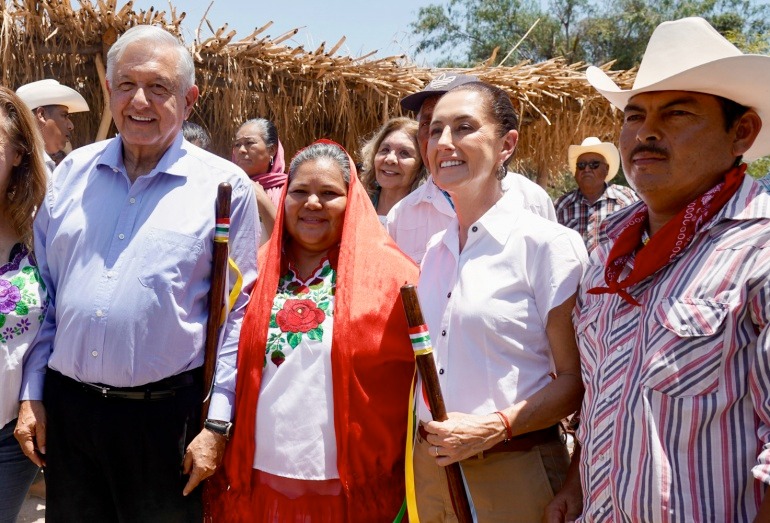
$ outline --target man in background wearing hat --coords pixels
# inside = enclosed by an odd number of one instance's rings
[[[599,243],[584,274],[574,317],[586,390],[577,437],[583,448],[573,465],[579,464],[580,481],[574,473],[549,508],[549,521],[572,520],[580,513],[579,494],[582,483],[582,520],[591,522],[644,521],[770,522],[770,501],[766,493],[770,478],[770,197],[746,172],[745,162],[770,153],[770,56],[744,55],[701,18],[687,18],[659,25],[651,37],[632,89],[622,91],[601,69],[589,67],[586,79],[625,116],[619,142],[624,171],[643,202],[612,214],[601,226]]]
[[[609,142],[601,142],[597,137],[588,137],[579,145],[571,145],[568,150],[568,162],[570,170],[577,182],[578,188],[560,197],[555,204],[557,220],[560,224],[573,229],[582,235],[589,254],[597,244],[599,224],[609,215],[637,201],[638,197],[634,191],[627,187],[608,183],[618,172],[620,165],[620,157],[616,146]]]
[[[435,234],[446,229],[449,223],[454,218],[455,213],[449,196],[438,188],[430,175],[426,182],[395,205],[388,214],[386,226],[389,233],[401,250],[419,264],[424,256],[428,240]],[[440,97],[453,88],[467,83],[480,81],[475,76],[452,73],[443,73],[434,79],[421,91],[407,96],[401,100],[402,109],[416,112],[419,124],[418,133],[418,143],[423,162],[430,173],[430,167],[427,156],[428,131],[434,108]],[[509,172],[502,182],[503,190],[510,190],[521,196],[522,206],[538,215],[556,221],[553,205],[547,194],[541,187],[524,176]]]
[[[45,152],[44,160],[50,176],[57,163],[51,157],[64,150],[68,141],[70,141],[74,126],[70,118],[71,113],[90,111],[84,98],[75,90],[52,79],[46,79],[26,84],[18,88],[16,92],[34,114],[43,137]]]

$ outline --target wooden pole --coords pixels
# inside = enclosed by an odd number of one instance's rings
[[[444,421],[448,419],[445,405],[441,391],[427,327],[423,318],[416,290],[414,285],[408,284],[401,287],[401,297],[406,314],[415,353],[416,364],[424,385],[433,419],[437,421]],[[466,492],[460,464],[456,462],[445,467],[451,501],[459,523],[473,523],[472,513]]]
[[[231,201],[231,187],[228,182],[219,183],[216,206],[216,221],[214,239],[211,284],[209,296],[209,311],[206,328],[203,372],[204,394],[201,421],[201,425],[207,417],[213,385],[219,341],[219,331],[223,318],[225,307],[225,293],[228,258],[228,248]]]

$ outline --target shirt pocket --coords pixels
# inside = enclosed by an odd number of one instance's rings
[[[584,383],[590,383],[591,375],[605,356],[606,352],[600,343],[599,324],[601,318],[602,304],[601,300],[589,295],[588,299],[574,317],[575,332],[580,352],[582,375]]]
[[[644,386],[672,397],[688,397],[713,393],[719,390],[724,343],[723,336],[724,324],[730,307],[726,304],[710,300],[688,298],[665,298],[656,305],[651,333],[647,338],[647,343],[657,348],[645,360],[643,375]]]
[[[160,291],[176,293],[182,291],[190,282],[190,277],[194,273],[203,249],[203,243],[200,239],[173,231],[155,228],[150,228],[144,238],[142,247],[141,266],[138,271],[140,283],[145,287]]]

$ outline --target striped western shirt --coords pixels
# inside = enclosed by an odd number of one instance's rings
[[[585,198],[581,192],[577,189],[560,197],[555,204],[556,216],[559,223],[576,231],[582,235],[589,253],[594,249],[597,243],[599,226],[604,219],[611,214],[637,201],[638,197],[632,189],[624,186],[611,184],[606,186],[603,194],[592,204]]]
[[[628,290],[642,305],[631,306],[615,294],[590,295],[585,290],[604,285],[604,265],[611,245],[640,203],[617,213],[601,226],[599,247],[592,254],[575,309],[575,322],[586,389],[578,438],[584,444],[580,464],[584,498],[583,522],[750,522],[756,514],[766,485],[770,482],[770,222],[770,195],[747,176],[739,190],[718,214],[696,234],[692,242],[673,263]]]

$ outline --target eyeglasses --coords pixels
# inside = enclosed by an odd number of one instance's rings
[[[577,162],[577,169],[579,170],[583,170],[587,167],[589,167],[593,170],[597,169],[601,165],[603,165],[603,162],[595,160],[588,162],[583,161]]]

